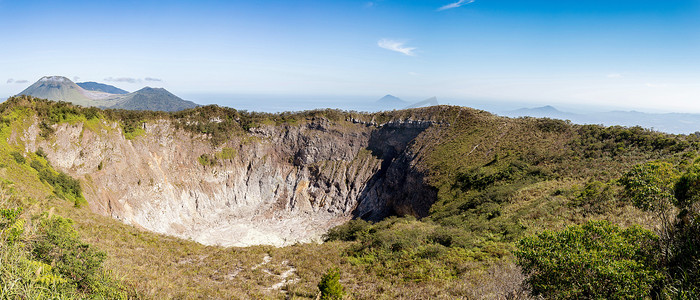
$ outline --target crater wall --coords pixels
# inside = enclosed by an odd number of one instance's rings
[[[377,220],[393,214],[408,214],[425,216],[437,193],[423,182],[423,175],[415,166],[415,154],[410,144],[433,123],[411,120],[395,121],[385,124],[366,124],[352,120],[335,123],[319,117],[299,125],[261,125],[244,134],[232,134],[229,140],[221,145],[214,146],[205,135],[197,135],[177,128],[167,119],[142,124],[145,133],[130,140],[125,139],[118,124],[101,120],[99,124],[65,123],[54,125],[54,134],[46,139],[39,137],[38,121],[22,134],[21,138],[28,151],[43,150],[54,167],[80,179],[91,210],[148,230],[193,240],[207,245],[242,246],[265,244],[280,246],[301,242],[317,241],[330,228],[355,217]]]

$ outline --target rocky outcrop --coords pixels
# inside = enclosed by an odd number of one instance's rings
[[[280,126],[264,125],[252,129],[246,134],[233,134],[226,143],[214,147],[205,135],[198,135],[178,129],[168,119],[144,123],[145,133],[131,140],[125,139],[118,124],[105,121],[54,125],[54,134],[48,139],[40,138],[37,122],[20,136],[28,151],[43,149],[54,167],[81,179],[85,195],[93,211],[153,231],[194,240],[205,244],[231,246],[243,246],[259,244],[281,245],[318,240],[325,231],[354,217],[360,217],[376,220],[392,214],[408,214],[425,216],[437,193],[423,182],[423,175],[415,166],[416,155],[410,144],[433,123],[413,120],[395,121],[379,125],[348,121],[334,122],[318,117],[302,124]]]

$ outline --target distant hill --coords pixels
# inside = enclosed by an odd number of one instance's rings
[[[87,88],[82,87],[64,76],[47,76],[40,79],[18,95],[27,95],[55,101],[64,101],[83,106],[93,106],[103,108],[108,108],[137,110],[177,111],[192,108],[200,106],[193,102],[184,100],[162,88],[154,88],[146,87],[136,92],[130,93],[109,85],[93,82],[80,83]]]
[[[62,76],[47,76],[42,78],[18,94],[21,95],[27,95],[50,100],[57,101],[65,101],[84,106],[92,106],[93,99],[90,95],[91,93],[85,90],[67,78]]]
[[[437,102],[437,97],[432,97],[425,100],[415,103],[412,104],[404,108],[408,109],[413,108],[426,107],[439,105],[438,100]]]
[[[91,91],[103,92],[113,94],[128,94],[129,92],[119,88],[110,85],[94,82],[84,82],[80,83],[76,83],[77,85],[86,90]]]
[[[516,117],[527,116],[540,118],[544,117],[568,120],[572,120],[576,119],[580,116],[574,113],[566,112],[561,111],[552,106],[548,105],[547,106],[531,108],[522,108],[512,111],[502,112],[501,115],[512,117]]]
[[[392,95],[388,94],[376,101],[377,104],[383,108],[387,109],[390,108],[394,109],[401,108],[402,108],[408,105],[409,103],[399,98]]]
[[[580,114],[561,111],[551,106],[545,106],[534,108],[523,108],[511,111],[501,112],[500,114],[505,116],[514,117],[528,116],[540,118],[544,117],[557,119],[568,120],[574,123],[581,124],[600,124],[608,126],[620,125],[623,126],[639,126],[669,133],[682,134],[688,134],[700,131],[700,114],[680,113],[665,113],[661,114],[651,113],[646,113],[635,111],[617,111],[603,112]]]
[[[198,105],[190,101],[187,101],[182,99],[162,88],[156,88],[146,87],[138,91],[128,94],[123,97],[123,101],[111,107],[116,109],[143,110],[166,111],[178,111],[197,107]]]

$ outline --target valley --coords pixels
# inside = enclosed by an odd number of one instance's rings
[[[76,1],[0,1],[0,19],[5,23],[0,51],[0,115],[0,299],[283,299],[288,300],[463,299],[467,300],[592,299],[700,299],[700,89],[697,62],[700,1],[492,1],[470,0],[414,1]]]
[[[55,169],[79,180],[82,190],[73,198],[35,186],[45,186],[32,170],[21,177],[8,170],[28,168],[9,158],[3,177],[12,182],[15,190],[38,200],[33,209],[51,209],[75,220],[80,237],[108,253],[105,267],[121,277],[142,297],[176,297],[193,293],[218,298],[315,297],[315,285],[320,275],[333,266],[341,267],[343,283],[354,298],[402,297],[404,290],[411,290],[411,297],[478,297],[479,293],[491,293],[495,298],[524,294],[521,275],[511,254],[518,239],[546,228],[560,228],[592,219],[605,220],[624,226],[640,224],[652,230],[659,225],[651,215],[626,203],[615,180],[636,164],[659,158],[680,164],[696,158],[699,140],[694,136],[673,136],[636,128],[573,125],[559,120],[526,118],[510,119],[467,108],[442,106],[370,114],[327,110],[277,114],[251,113],[213,106],[175,113],[98,110],[22,96],[9,99],[2,105],[6,149],[15,149],[33,163],[44,159]],[[584,195],[592,181],[608,195],[602,201]],[[195,287],[183,282],[198,281]]]

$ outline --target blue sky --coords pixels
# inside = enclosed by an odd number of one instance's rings
[[[398,1],[18,1],[0,0],[0,20],[2,27],[0,54],[0,97],[15,94],[44,75],[62,75],[82,81],[104,82],[132,91],[147,85],[164,87],[176,94],[214,93],[255,95],[364,97],[375,99],[389,93],[409,100],[436,96],[469,106],[470,99],[489,99],[530,104],[575,105],[598,105],[643,110],[700,112],[700,0],[652,1],[643,0],[535,1],[492,0]]]

